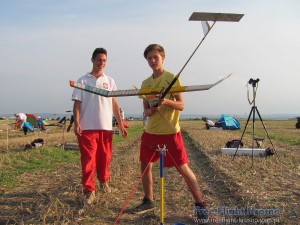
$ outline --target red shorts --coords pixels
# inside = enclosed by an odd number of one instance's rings
[[[160,153],[156,151],[158,148],[158,144],[161,149],[165,144],[167,151],[164,160],[164,167],[171,167],[177,165],[182,165],[187,163],[188,159],[184,145],[182,137],[181,132],[175,134],[159,135],[151,134],[144,132],[141,138],[140,155],[140,161],[146,163],[150,162],[154,162],[158,161]],[[153,158],[151,157],[155,154]]]

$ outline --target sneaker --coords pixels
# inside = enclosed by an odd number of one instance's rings
[[[196,221],[198,225],[205,224],[209,223],[208,222],[208,212],[204,205],[205,204],[199,203],[195,203],[194,213]]]
[[[85,203],[89,205],[92,204],[92,203],[95,199],[95,191],[89,191],[85,193]]]
[[[100,190],[101,188],[102,192],[107,193],[111,193],[112,191],[111,187],[109,186],[108,182],[100,182]]]
[[[143,214],[147,212],[153,211],[155,208],[154,201],[151,200],[145,197],[144,196],[143,202],[139,205],[131,210],[131,213],[136,214]]]

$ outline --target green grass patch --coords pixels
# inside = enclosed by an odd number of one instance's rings
[[[127,138],[124,138],[120,135],[113,135],[113,144],[118,144],[118,143],[126,141],[126,139],[136,138],[135,137],[142,134],[143,130],[143,124],[141,123],[139,123],[132,126],[131,127],[126,129],[128,133],[128,134]]]
[[[270,134],[270,138],[273,140],[274,140],[293,146],[300,146],[300,136],[296,137],[294,136],[290,136],[282,134]]]
[[[37,172],[49,171],[53,170],[62,164],[80,163],[80,156],[79,151],[67,150],[63,150],[62,148],[54,147],[46,147],[44,148],[35,148],[20,152],[13,152],[2,155],[0,159],[0,188],[11,188],[19,185],[18,181],[20,176],[26,173],[32,173]],[[143,132],[143,128],[142,123],[138,123],[127,129],[128,133],[128,137],[124,138],[120,135],[113,135],[113,145],[116,145],[126,141],[139,135]]]
[[[268,133],[271,140],[274,141],[282,142],[283,143],[292,146],[300,146],[300,136],[298,136],[292,135],[288,133],[282,133],[270,132],[267,130]],[[255,137],[265,137],[265,141],[268,141],[268,138],[266,133],[265,130],[260,129],[255,131]],[[252,135],[252,131],[250,130],[246,130],[245,134]]]
[[[25,173],[29,173],[39,171],[47,171],[55,169],[58,165],[66,163],[75,163],[79,161],[79,152],[75,151],[65,151],[60,148],[54,147],[49,147],[45,148],[31,149],[24,152],[19,152],[6,154],[1,157],[0,183],[0,187],[4,187],[11,188],[18,185],[18,177]]]

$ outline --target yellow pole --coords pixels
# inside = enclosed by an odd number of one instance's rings
[[[166,151],[167,150],[165,144],[163,148],[162,147],[161,149],[159,145],[157,151],[161,152],[160,153],[160,225],[163,225],[164,223],[164,158]]]
[[[164,224],[164,177],[161,177],[160,182],[160,223],[161,225]]]

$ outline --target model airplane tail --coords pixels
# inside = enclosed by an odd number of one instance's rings
[[[92,86],[74,82],[75,81],[70,81],[70,86],[75,88],[95,94],[106,97],[117,97],[134,96],[151,95],[160,94],[166,89],[161,87],[155,88],[132,89],[123,90],[111,91],[110,91]],[[220,83],[229,77],[232,74],[230,74],[218,81],[212,84],[198,85],[184,86],[176,87],[172,87],[169,92],[170,93],[190,92],[195,91],[201,91],[208,90],[213,87]]]

